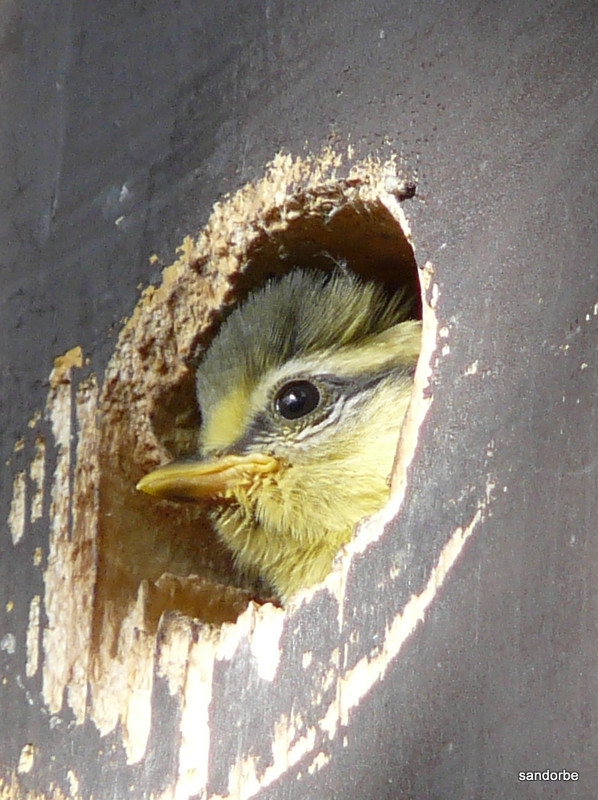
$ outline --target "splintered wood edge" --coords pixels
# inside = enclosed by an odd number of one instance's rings
[[[270,683],[276,679],[284,624],[319,592],[331,592],[337,600],[339,632],[343,625],[343,585],[353,557],[382,535],[387,522],[398,514],[406,491],[408,470],[416,449],[420,430],[433,399],[429,380],[438,344],[438,327],[435,309],[439,294],[431,263],[421,270],[423,302],[423,341],[412,401],[400,439],[389,504],[377,515],[361,525],[354,540],[341,553],[330,576],[322,584],[300,592],[285,610],[251,603],[235,623],[226,623],[215,629],[174,614],[164,616],[156,638],[137,635],[144,630],[144,586],[125,614],[120,628],[115,656],[104,655],[105,676],[90,675],[91,637],[91,605],[96,566],[93,559],[96,524],[93,506],[79,507],[77,493],[87,495],[97,484],[97,404],[107,384],[123,379],[123,369],[134,379],[142,318],[173,298],[196,265],[201,263],[212,294],[212,309],[221,306],[230,290],[231,278],[241,270],[249,239],[284,225],[285,204],[300,187],[303,192],[333,185],[343,158],[331,150],[319,158],[296,159],[279,154],[270,165],[264,178],[216,204],[210,220],[196,241],[186,237],[178,260],[165,270],[161,287],[148,287],[119,337],[117,353],[129,352],[130,360],[111,361],[102,390],[91,377],[73,389],[83,357],[77,348],[54,364],[47,410],[55,441],[56,467],[52,480],[50,524],[50,555],[45,575],[44,611],[49,621],[43,632],[43,660],[34,644],[39,628],[39,600],[31,602],[28,676],[34,675],[42,661],[44,698],[53,714],[61,711],[64,693],[78,723],[83,723],[91,707],[91,718],[104,735],[121,723],[123,743],[129,764],[139,761],[145,753],[152,719],[151,699],[154,674],[164,678],[171,694],[182,698],[177,783],[162,796],[190,797],[205,792],[210,750],[209,708],[214,664],[233,659],[242,643],[248,642],[259,678]],[[484,515],[488,499],[483,499],[468,524],[453,531],[424,590],[399,611],[386,633],[385,642],[345,674],[332,662],[335,697],[315,727],[302,729],[301,719],[279,719],[272,733],[272,764],[261,774],[257,764],[242,758],[231,772],[227,798],[250,798],[302,759],[312,756],[311,771],[318,771],[329,759],[317,746],[320,734],[333,739],[361,699],[383,676],[407,638],[421,620],[467,540]],[[361,202],[382,201],[410,240],[408,223],[395,196],[385,190],[389,176],[397,174],[397,163],[368,159],[350,167],[348,179],[359,181],[358,195]],[[26,510],[20,481],[16,479],[10,527],[15,542],[19,540]],[[178,349],[191,349],[194,321],[185,320],[175,344]],[[78,433],[77,449],[73,449],[71,433],[73,402]],[[158,461],[164,456],[157,444],[146,452],[146,459]],[[43,474],[44,451],[39,447],[35,475]],[[71,502],[68,477],[75,468],[75,495]],[[68,521],[72,513],[74,529],[71,541]],[[88,680],[94,697],[88,698]],[[73,596],[87,596],[87,603]],[[172,326],[177,322],[174,308]]]

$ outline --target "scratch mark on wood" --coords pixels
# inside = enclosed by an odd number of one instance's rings
[[[25,472],[20,472],[14,476],[13,485],[13,492],[8,520],[8,524],[11,534],[13,545],[16,545],[22,538],[24,534],[25,517],[26,509],[26,491]]]

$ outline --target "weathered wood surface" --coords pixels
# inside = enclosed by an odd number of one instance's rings
[[[393,3],[209,4],[101,7],[7,2],[0,11],[2,74],[1,114],[2,201],[1,495],[0,593],[0,759],[5,796],[140,797],[349,798],[592,797],[598,780],[596,762],[596,508],[598,282],[596,204],[595,4],[424,4],[402,8]],[[296,154],[352,144],[356,159],[400,153],[406,174],[418,177],[418,195],[405,206],[419,266],[427,265],[432,374],[403,453],[413,457],[400,517],[381,539],[367,529],[324,589],[307,596],[285,615],[272,607],[245,612],[238,624],[211,634],[174,610],[161,620],[157,643],[146,635],[148,598],[129,608],[129,663],[143,666],[122,690],[127,707],[98,706],[88,688],[88,645],[72,625],[67,642],[55,633],[63,608],[53,606],[47,580],[80,580],[67,609],[69,619],[90,620],[94,587],[93,554],[84,515],[94,500],[72,509],[68,499],[94,484],[96,461],[76,451],[105,380],[123,318],[134,313],[141,286],[157,282],[184,236],[206,224],[215,199],[264,174],[265,165],[281,147]],[[520,782],[519,771],[578,771],[578,781]],[[52,560],[51,542],[62,542],[61,559]],[[50,396],[52,413],[39,418]]]

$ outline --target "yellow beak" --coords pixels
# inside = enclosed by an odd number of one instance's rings
[[[229,455],[207,461],[175,461],[162,466],[146,475],[139,481],[136,488],[149,494],[163,499],[178,500],[204,500],[214,499],[233,492],[237,488],[250,485],[262,476],[278,469],[279,461],[267,455],[258,453],[243,456]]]

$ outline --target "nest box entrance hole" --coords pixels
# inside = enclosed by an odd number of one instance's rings
[[[225,202],[195,243],[172,268],[166,269],[163,286],[146,294],[120,342],[103,392],[100,455],[100,550],[95,624],[98,635],[108,618],[112,626],[143,590],[146,623],[154,631],[163,612],[173,610],[213,623],[235,620],[251,599],[268,600],[238,578],[231,557],[212,531],[208,518],[199,506],[154,500],[134,490],[138,480],[159,463],[193,454],[202,417],[196,401],[194,369],[229,310],[270,279],[298,267],[352,270],[365,280],[383,283],[389,292],[403,291],[410,302],[413,319],[422,318],[417,264],[409,238],[394,207],[360,181],[332,181],[302,191],[289,191],[281,203],[264,202],[257,212],[248,204],[246,217],[239,219],[238,204],[228,219]],[[118,624],[113,629],[115,647]]]

